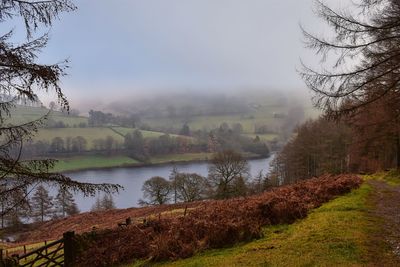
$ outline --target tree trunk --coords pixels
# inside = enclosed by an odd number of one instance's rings
[[[396,140],[396,167],[399,171],[400,168],[400,137],[400,133],[397,133]]]

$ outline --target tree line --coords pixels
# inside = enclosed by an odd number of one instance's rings
[[[270,153],[269,147],[258,138],[250,138],[242,135],[243,128],[240,123],[233,124],[231,128],[227,123],[222,123],[219,127],[211,131],[201,130],[192,132],[187,124],[183,126],[184,133],[188,136],[174,136],[167,134],[163,134],[156,138],[153,137],[145,138],[140,130],[136,129],[131,133],[126,134],[122,142],[111,136],[107,136],[104,138],[93,139],[90,147],[87,139],[82,136],[70,137],[55,137],[48,141],[44,140],[32,141],[32,140],[23,147],[24,157],[45,156],[50,156],[68,154],[78,154],[89,151],[109,155],[117,153],[127,155],[141,161],[147,161],[151,156],[162,155],[192,153],[210,152],[212,153],[228,149],[256,154],[261,156],[268,157]]]
[[[157,176],[151,178],[144,182],[142,189],[143,193],[143,199],[139,200],[139,204],[143,206],[148,205],[160,205],[168,203],[191,202],[206,199],[226,199],[236,197],[245,196],[262,192],[273,186],[278,184],[276,180],[269,176],[261,172],[251,180],[248,161],[239,153],[232,150],[225,150],[214,154],[210,164],[207,178],[195,173],[189,173],[179,172],[178,168],[173,168],[168,179],[163,177]]]
[[[50,219],[62,218],[79,213],[79,210],[72,194],[67,188],[60,187],[55,197],[51,196],[45,186],[41,184],[33,188],[16,190],[10,198],[0,194],[0,212],[1,228],[10,227],[19,228],[23,223],[23,221],[28,221],[32,220],[36,222],[43,222]],[[2,190],[7,190],[7,185],[2,185]],[[28,198],[29,191],[33,194]],[[4,213],[7,209],[8,213]]]

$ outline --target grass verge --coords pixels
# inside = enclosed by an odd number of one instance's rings
[[[69,158],[61,159],[57,162],[55,168],[52,170],[55,172],[63,172],[68,171],[88,169],[103,168],[125,166],[132,165],[140,163],[136,160],[125,156],[112,156],[112,157],[97,155],[92,156],[78,156]]]
[[[395,169],[393,170],[392,170],[384,172],[380,172],[368,175],[364,175],[364,180],[369,181],[367,180],[372,180],[383,181],[392,186],[396,186],[400,185],[400,171]]]

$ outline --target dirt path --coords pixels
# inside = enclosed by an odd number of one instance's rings
[[[370,197],[371,205],[371,216],[377,220],[377,224],[380,226],[378,230],[374,232],[372,240],[375,244],[375,246],[380,246],[380,250],[386,251],[386,255],[382,255],[384,258],[378,256],[373,260],[380,266],[400,266],[400,186],[392,186],[382,181],[372,180],[368,182],[374,189]],[[371,256],[376,255],[376,251],[370,251],[373,252]]]

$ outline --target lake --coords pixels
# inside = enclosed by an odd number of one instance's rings
[[[196,163],[186,163],[162,165],[158,166],[135,167],[119,168],[79,171],[80,172],[67,173],[67,175],[77,181],[95,183],[112,183],[119,184],[125,188],[119,194],[113,195],[114,200],[117,208],[126,208],[138,206],[137,204],[139,199],[142,198],[142,193],[141,189],[144,182],[148,179],[154,176],[160,176],[168,179],[173,166],[177,167],[178,171],[182,172],[197,173],[206,177],[208,173],[208,162],[198,162]],[[253,159],[248,161],[250,166],[250,172],[253,177],[261,171],[265,174],[268,172],[271,160],[274,158],[272,157],[261,159]],[[95,202],[95,197],[85,198],[79,194],[74,197],[81,212],[89,211]]]

